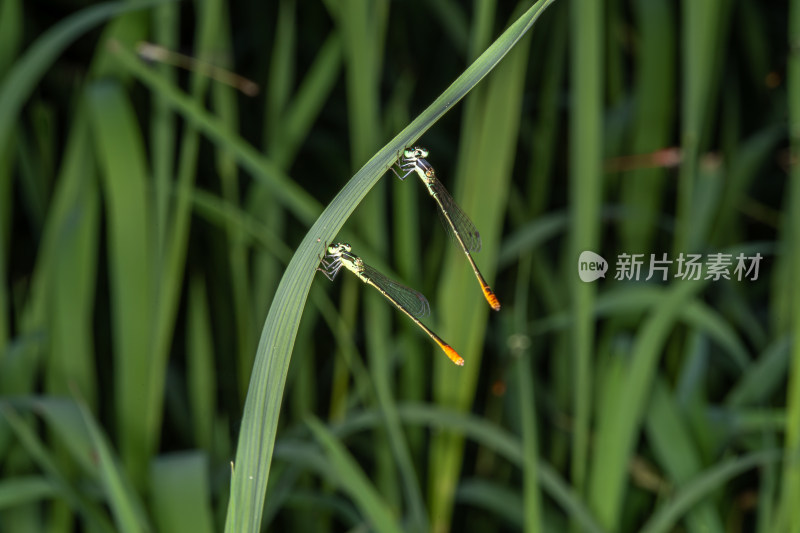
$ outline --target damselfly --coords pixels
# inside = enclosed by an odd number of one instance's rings
[[[417,173],[427,188],[429,193],[436,201],[448,232],[461,247],[465,254],[479,282],[484,295],[488,303],[494,310],[499,311],[501,307],[498,299],[480,272],[470,252],[478,252],[481,248],[481,236],[470,219],[458,206],[452,197],[436,176],[433,167],[426,159],[430,151],[419,146],[412,149],[406,149],[397,164],[403,173],[399,174],[392,168],[393,172],[403,181],[412,171]]]
[[[430,313],[430,308],[427,299],[420,293],[396,282],[383,275],[375,269],[364,263],[362,259],[351,252],[351,245],[346,243],[338,243],[327,246],[327,255],[321,259],[321,266],[316,269],[323,272],[328,279],[333,280],[343,267],[352,272],[365,283],[372,286],[412,320],[426,333],[430,336],[433,340],[455,364],[462,366],[464,362],[463,358],[451,347],[418,319]]]

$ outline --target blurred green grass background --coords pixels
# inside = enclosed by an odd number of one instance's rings
[[[47,3],[48,11],[18,0],[0,2],[0,531],[373,531],[800,532],[800,347],[800,249],[800,1],[710,0],[340,1]],[[330,282],[313,272],[325,242],[348,241],[370,265],[427,295],[434,313],[425,321],[467,360],[457,369],[404,317],[351,275]],[[413,176],[402,182],[387,171],[401,148],[426,145],[438,175],[482,233],[483,250],[474,257],[504,306],[491,313],[464,258],[437,219],[435,204]],[[758,280],[646,280],[650,254],[675,260],[681,253],[762,255]],[[137,44],[146,41],[240,75],[260,85],[258,95],[246,95],[196,65],[190,70],[136,57]],[[578,255],[592,249],[611,263],[606,278],[587,284],[578,279]],[[621,253],[645,255],[639,281],[615,280],[615,259]]]

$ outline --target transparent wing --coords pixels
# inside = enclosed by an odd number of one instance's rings
[[[457,242],[455,232],[458,232],[464,244],[469,252],[479,252],[482,246],[480,234],[471,220],[460,208],[450,194],[438,179],[431,184],[432,189],[436,194],[440,203],[440,208],[447,212],[454,227],[451,226],[444,215],[440,213],[442,217],[446,229],[451,238]]]
[[[362,274],[366,278],[367,278],[379,288],[384,291],[406,309],[409,313],[418,318],[424,317],[430,313],[430,307],[428,302],[424,295],[419,292],[394,281],[388,278],[370,266],[364,264]]]

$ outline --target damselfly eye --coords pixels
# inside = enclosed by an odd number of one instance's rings
[[[416,150],[406,149],[403,154],[405,158],[411,158],[415,157]]]
[[[429,153],[430,152],[426,149],[421,147],[416,147],[414,151],[417,158],[427,158]]]

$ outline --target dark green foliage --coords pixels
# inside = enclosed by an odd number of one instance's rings
[[[541,0],[537,2],[382,0],[223,2],[60,3],[53,15],[20,0],[0,0],[0,531],[373,531],[800,532],[800,348],[793,338],[800,329],[800,3],[717,0]],[[344,241],[378,270],[426,294],[433,312],[424,320],[466,359],[457,368],[405,318],[351,276],[329,281],[314,271],[326,243]],[[439,178],[480,230],[483,247],[474,257],[503,304],[499,314],[489,309],[461,252],[438,222],[435,204],[414,175],[401,182],[388,170],[404,147],[426,145]],[[680,254],[762,255],[758,280],[681,280],[646,279],[651,255],[676,260]],[[186,69],[136,56],[141,40],[196,58]],[[585,284],[578,276],[578,256],[587,249],[610,260],[606,278]],[[615,279],[616,257],[643,253],[643,273],[635,282]],[[260,84],[256,97],[235,90],[223,68]]]

